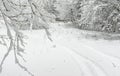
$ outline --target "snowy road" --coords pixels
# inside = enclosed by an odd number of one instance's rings
[[[106,40],[102,40],[86,39],[82,37],[81,32],[72,28],[66,29],[62,27],[55,26],[54,29],[50,29],[50,31],[52,35],[53,42],[49,41],[46,36],[44,30],[32,31],[26,31],[25,33],[28,37],[26,40],[27,44],[25,48],[26,54],[24,54],[24,57],[27,62],[26,63],[24,62],[19,58],[22,63],[23,64],[36,76],[120,76],[120,41],[118,40],[112,41]],[[1,76],[30,76],[25,72],[14,63],[14,59],[12,51],[11,54],[6,61],[3,68],[3,72],[0,75]],[[2,47],[0,51],[0,58],[2,58],[5,52],[2,51],[6,48]]]

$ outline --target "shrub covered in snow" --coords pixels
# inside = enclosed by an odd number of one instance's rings
[[[119,22],[120,24],[119,18],[120,12],[120,8],[119,4],[120,2],[116,0],[111,1],[107,0],[89,0],[85,1],[81,1],[81,5],[82,5],[84,6],[80,8],[81,10],[82,11],[80,20],[78,21],[79,23],[79,28],[83,29],[99,31],[109,32],[113,32],[111,33],[115,32],[119,33],[120,32],[119,27],[120,27]]]

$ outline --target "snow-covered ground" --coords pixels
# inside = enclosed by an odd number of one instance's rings
[[[25,40],[27,43],[26,47],[25,48],[25,52],[24,57],[27,62],[23,62],[22,59],[19,58],[22,64],[26,66],[35,76],[120,76],[120,41],[118,40],[107,40],[99,39],[85,38],[86,31],[80,30],[73,28],[66,28],[60,25],[62,24],[58,23],[60,24],[54,24],[56,23],[52,24],[51,23],[51,28],[49,30],[51,34],[51,37],[53,41],[51,42],[47,37],[44,30],[24,31],[24,34],[27,36]],[[8,57],[3,66],[3,70],[0,76],[29,76],[28,74],[17,65],[16,65],[14,61],[14,56],[12,51],[9,57]],[[4,48],[1,44],[0,47],[0,62],[2,58],[6,51],[5,46]]]

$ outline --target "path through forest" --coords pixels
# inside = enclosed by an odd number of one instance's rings
[[[23,54],[24,58],[25,58],[26,62],[22,62],[24,61],[20,58],[19,58],[22,64],[23,64],[36,76],[120,76],[120,41],[118,40],[110,41],[112,40],[107,40],[99,39],[97,40],[89,38],[86,38],[83,36],[85,32],[74,28],[67,28],[60,26],[62,25],[50,24],[52,25],[50,29],[49,30],[51,34],[51,37],[53,41],[51,42],[47,37],[44,30],[22,31],[26,35],[25,42],[27,43],[25,49],[26,54]],[[13,52],[12,51],[9,57],[8,57],[3,66],[3,71],[0,75],[1,76],[29,76],[26,72],[17,66],[14,62]],[[0,58],[2,58],[5,52],[5,47],[1,46],[0,47]]]

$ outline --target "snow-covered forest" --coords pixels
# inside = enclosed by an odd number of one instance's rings
[[[0,0],[0,76],[120,76],[120,0]]]

